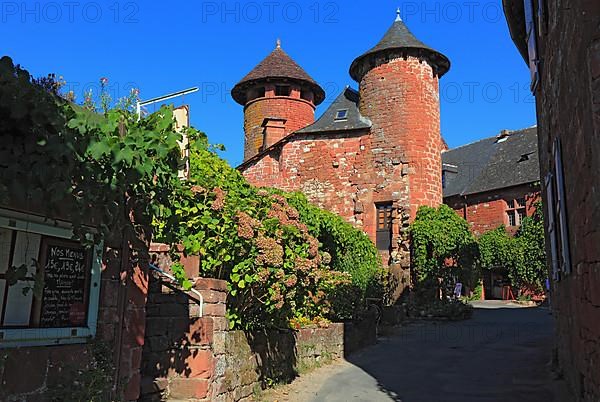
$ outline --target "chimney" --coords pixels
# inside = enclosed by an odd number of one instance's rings
[[[497,137],[497,139],[500,139],[508,137],[510,134],[510,130],[504,129],[505,130],[501,130],[500,134]]]
[[[268,117],[270,118],[265,118],[262,124],[263,130],[263,150],[269,147],[275,143],[279,141],[285,137],[285,131],[286,119],[274,117]]]
[[[180,179],[185,180],[189,178],[190,169],[189,160],[189,139],[185,132],[186,129],[190,127],[190,113],[189,106],[185,105],[174,109],[173,114],[175,121],[175,130],[182,133],[182,140],[178,141],[181,151],[184,164],[180,168],[178,175]]]

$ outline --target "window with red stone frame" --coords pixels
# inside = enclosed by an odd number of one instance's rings
[[[391,229],[392,223],[392,203],[382,203],[376,205],[377,214],[376,239],[376,243],[378,250],[383,251],[389,251],[391,247],[391,241],[392,233]]]
[[[527,216],[526,207],[526,200],[524,197],[511,200],[507,200],[507,207],[506,211],[507,221],[507,226],[511,226],[513,227],[520,226],[523,220]]]

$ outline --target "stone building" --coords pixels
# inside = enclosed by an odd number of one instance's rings
[[[503,0],[512,39],[531,70],[531,87],[536,99],[539,132],[538,141],[547,229],[547,247],[552,279],[552,303],[557,325],[557,362],[574,393],[577,401],[600,401],[600,284],[600,135],[600,3],[596,0],[560,0],[552,1],[530,0]]]
[[[442,181],[444,202],[458,212],[470,225],[475,235],[479,235],[503,225],[511,232],[515,232],[524,217],[532,215],[535,211],[534,203],[540,199],[540,185],[539,162],[537,148],[537,128],[530,128],[513,132],[505,131],[496,136],[442,152]]]
[[[410,219],[414,217],[419,205],[437,206],[442,203],[441,154],[443,143],[440,133],[439,79],[449,70],[450,63],[447,57],[418,40],[409,30],[399,16],[375,47],[355,59],[350,68],[350,76],[359,83],[359,92],[347,87],[317,121],[314,117],[315,107],[325,99],[323,89],[277,45],[275,50],[233,88],[232,97],[244,107],[245,159],[239,168],[250,182],[256,185],[277,187],[286,190],[301,190],[316,204],[337,213],[365,231],[377,245],[384,257],[384,262],[405,268],[409,267],[408,246],[403,235]]]
[[[504,225],[511,234],[516,232],[524,217],[533,215],[535,211],[535,203],[540,200],[540,185],[539,162],[537,147],[537,127],[510,132],[504,129],[498,136],[483,139],[442,153],[443,166],[442,171],[442,181],[444,201],[469,223],[473,232],[477,236]],[[503,287],[510,282],[508,271],[505,266],[483,271],[484,298],[489,299],[503,299]]]

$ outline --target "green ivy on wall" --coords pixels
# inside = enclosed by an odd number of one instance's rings
[[[456,278],[471,285],[478,276],[477,263],[477,243],[469,227],[468,223],[447,205],[442,205],[437,208],[423,206],[419,208],[417,215],[410,228],[410,233],[412,241],[412,259],[416,288],[427,289],[435,289],[443,295]]]

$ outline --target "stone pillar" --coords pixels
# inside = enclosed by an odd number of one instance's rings
[[[146,337],[143,359],[142,401],[157,401],[166,399],[197,401],[215,401],[213,395],[219,395],[220,385],[219,380],[224,373],[224,344],[225,338],[223,334],[228,328],[226,317],[227,282],[219,280],[202,278],[195,281],[193,289],[201,293],[203,297],[202,316],[200,318],[200,304],[196,295],[191,292],[185,294],[156,275],[151,278]]]

